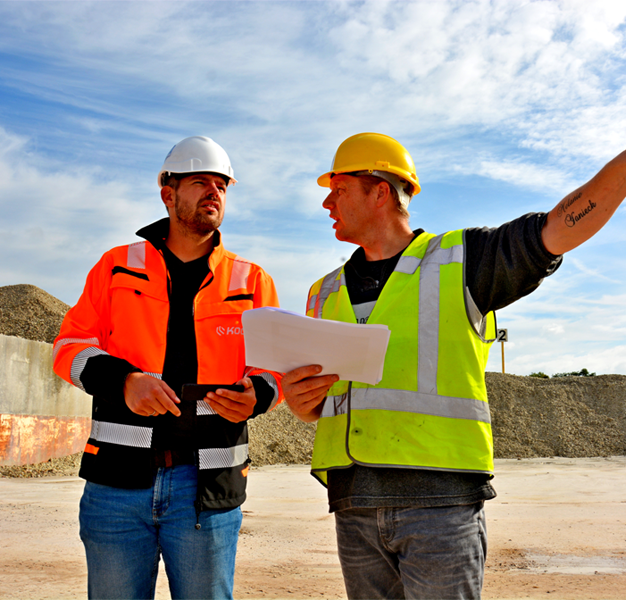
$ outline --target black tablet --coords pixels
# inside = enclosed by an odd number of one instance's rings
[[[214,392],[219,389],[223,389],[241,392],[245,391],[244,385],[228,384],[184,384],[182,388],[181,400],[186,401],[195,401],[204,399],[208,392]]]

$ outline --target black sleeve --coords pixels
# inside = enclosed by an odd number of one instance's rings
[[[266,380],[259,376],[250,376],[255,392],[257,401],[253,413],[250,418],[253,418],[259,415],[267,412],[274,398],[275,392],[274,390]]]
[[[529,294],[539,286],[544,277],[551,275],[561,265],[562,257],[553,255],[546,250],[541,240],[541,232],[548,213],[530,213],[496,228],[471,228],[465,230],[465,282],[475,303],[483,315],[490,311],[500,309]]]
[[[127,361],[123,359],[109,355],[103,354],[89,357],[80,376],[81,382],[86,392],[91,395],[100,397],[110,401],[123,400],[123,389],[126,378],[130,373],[142,371]]]

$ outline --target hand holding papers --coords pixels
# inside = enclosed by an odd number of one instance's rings
[[[287,372],[299,367],[315,364],[321,365],[323,369],[320,375],[337,374],[343,380],[357,381],[374,385],[382,379],[385,355],[390,335],[387,325],[369,325],[353,324],[329,320],[316,319],[280,309],[266,307],[245,311],[242,316],[246,351],[246,363],[252,366],[280,372]]]

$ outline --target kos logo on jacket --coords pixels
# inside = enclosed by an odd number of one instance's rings
[[[231,335],[243,335],[243,329],[241,326],[235,327],[229,327],[219,326],[215,329],[218,336]]]

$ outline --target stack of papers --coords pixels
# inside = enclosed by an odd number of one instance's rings
[[[315,364],[323,366],[322,374],[336,374],[343,380],[356,381],[374,385],[382,379],[385,355],[391,332],[386,325],[374,325],[354,324],[328,320],[316,319],[280,309],[267,307],[245,311],[242,315],[246,353],[246,365],[281,372],[287,372],[299,367]]]

